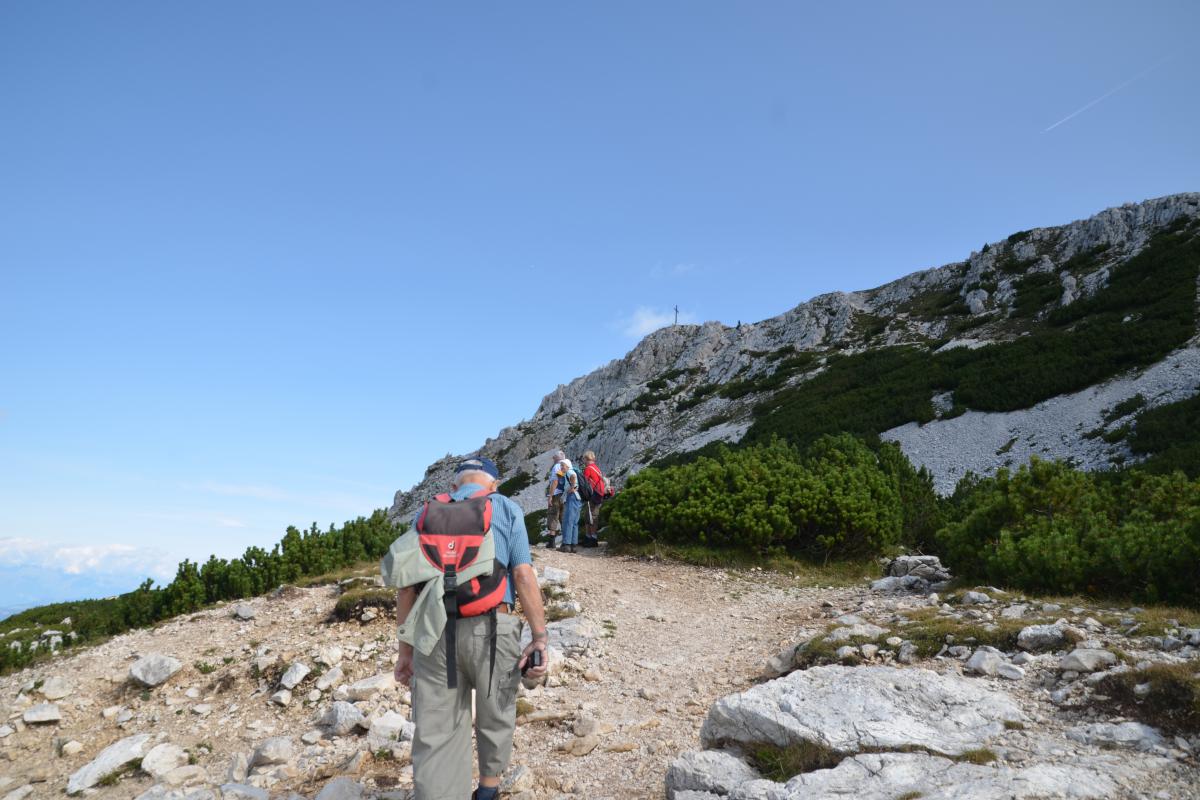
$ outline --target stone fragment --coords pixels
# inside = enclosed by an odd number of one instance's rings
[[[347,687],[347,696],[352,701],[370,700],[381,692],[394,690],[396,682],[392,672],[380,674],[357,681]]]
[[[379,615],[375,608],[371,607],[367,607],[362,612],[360,616],[360,621],[364,623],[368,623],[377,619]]]
[[[858,655],[858,648],[848,645],[844,645],[836,649],[835,656],[839,661],[845,661],[849,659],[856,658]]]
[[[942,565],[938,556],[930,555],[903,555],[892,560],[888,566],[888,575],[900,577],[907,576],[914,576],[930,582],[938,582],[948,580],[952,577],[949,571]]]
[[[62,699],[70,695],[74,690],[73,685],[63,677],[57,676],[53,676],[45,681],[40,689],[41,694],[49,701],[54,701]]]
[[[361,800],[363,796],[363,787],[356,781],[347,777],[338,777],[328,782],[316,796],[314,800]]]
[[[277,705],[286,707],[292,702],[292,692],[287,689],[281,689],[271,695],[269,701]]]
[[[355,729],[366,724],[366,719],[359,709],[349,702],[341,701],[335,701],[321,718],[320,724],[328,729],[334,735],[347,735]]]
[[[917,576],[908,575],[903,577],[889,576],[871,582],[871,590],[881,592],[908,592],[927,593],[930,587],[929,582]]]
[[[202,703],[192,707],[191,712],[201,717],[206,716],[212,712],[213,708],[212,704]]]
[[[309,667],[301,662],[295,662],[290,665],[280,679],[279,686],[285,689],[291,690],[301,683],[311,670]]]
[[[311,730],[301,735],[301,741],[307,745],[312,745],[317,743],[323,738],[323,734],[317,730]]]
[[[182,668],[182,663],[175,658],[161,654],[154,653],[144,656],[136,661],[130,668],[130,675],[132,679],[144,687],[151,688],[163,684]]]
[[[334,645],[320,647],[315,661],[328,667],[335,667],[340,664],[344,656],[342,648]]]
[[[95,759],[72,774],[68,780],[67,795],[75,795],[91,788],[108,776],[120,770],[127,765],[143,757],[145,744],[151,739],[151,734],[137,734],[120,740],[101,751]]]
[[[809,744],[848,753],[871,749],[920,749],[953,756],[982,746],[991,737],[1003,733],[1006,723],[1026,721],[1017,703],[1008,695],[976,681],[956,675],[942,675],[929,670],[876,666],[857,667],[817,666],[723,698],[712,706],[701,729],[701,741],[707,745],[754,744],[765,740],[781,747]]]
[[[1091,672],[1117,665],[1117,656],[1110,651],[1099,649],[1079,648],[1073,651],[1062,658],[1060,662],[1060,668],[1065,671]]]
[[[918,659],[918,651],[916,645],[910,642],[903,642],[900,646],[897,656],[897,662],[904,664],[914,664]]]
[[[222,800],[270,800],[270,796],[267,790],[250,785],[234,783],[228,783],[221,786],[221,794]]]
[[[290,739],[286,737],[281,736],[267,739],[257,747],[249,765],[253,767],[287,763],[293,759],[295,754],[294,748]]]
[[[569,754],[578,757],[587,755],[599,745],[599,737],[594,735],[583,737],[576,737],[569,740],[559,748]]]
[[[568,570],[557,568],[551,566],[547,566],[542,569],[538,582],[540,586],[544,587],[548,585],[565,586],[569,580],[571,574]]]
[[[58,706],[53,703],[42,703],[30,707],[23,712],[21,717],[24,722],[28,724],[43,724],[56,723],[62,721],[62,715]]]
[[[1015,604],[1005,608],[1000,611],[1001,618],[1008,619],[1020,619],[1028,612],[1028,605],[1024,604]]]
[[[71,740],[63,744],[62,749],[63,756],[68,757],[72,757],[82,752],[84,748],[83,744],[75,740]]]
[[[317,690],[324,692],[340,684],[344,679],[344,674],[340,666],[335,666],[318,677],[315,686]]]
[[[981,675],[990,676],[996,676],[999,669],[1004,663],[1003,654],[995,648],[988,646],[982,646],[975,651],[966,662],[965,669],[970,672]]]
[[[554,650],[564,656],[574,658],[581,658],[586,655],[594,642],[601,637],[599,627],[585,617],[577,616],[549,623],[546,627],[548,635],[547,645],[550,651],[550,659],[547,670],[553,675],[556,671],[554,664]],[[531,629],[525,625],[522,635],[521,644],[522,649],[528,645],[531,640]]]
[[[228,783],[239,784],[246,779],[250,768],[250,758],[244,753],[239,752],[234,755],[227,771]]]
[[[1067,636],[1063,626],[1056,623],[1027,626],[1019,632],[1017,642],[1018,647],[1027,651],[1042,651],[1053,650],[1063,646],[1067,643]]]
[[[150,749],[142,759],[141,769],[157,781],[162,781],[166,774],[179,767],[187,765],[188,761],[188,755],[184,749],[176,745],[168,743],[162,743]]]
[[[254,608],[249,603],[237,603],[232,610],[231,615],[238,620],[247,621],[254,619],[256,615]]]
[[[1001,663],[997,669],[997,675],[1008,680],[1022,680],[1025,676],[1025,670],[1019,666],[1011,663]]]
[[[208,777],[204,768],[198,765],[183,765],[172,770],[163,775],[161,780],[164,784],[175,787],[206,782]],[[185,794],[184,797],[190,797],[190,794]]]
[[[869,623],[861,623],[836,628],[825,637],[828,642],[847,642],[853,639],[874,639],[882,636],[887,633],[885,629]]]
[[[383,747],[393,745],[398,742],[411,741],[415,728],[414,724],[396,711],[388,710],[383,714],[369,720],[368,740],[374,747]]]
[[[985,593],[974,591],[968,591],[963,594],[961,601],[962,605],[970,606],[971,605],[985,605],[994,602],[992,598]]]

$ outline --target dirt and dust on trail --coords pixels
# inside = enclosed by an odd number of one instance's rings
[[[331,618],[340,587],[283,588],[268,596],[212,608],[118,637],[0,678],[0,799],[13,791],[20,798],[61,797],[69,779],[97,759],[107,746],[149,733],[139,753],[164,745],[147,764],[173,757],[153,777],[135,760],[90,790],[102,796],[127,797],[216,797],[230,783],[258,787],[272,797],[315,796],[334,778],[349,777],[370,797],[406,798],[412,783],[407,742],[383,741],[363,729],[394,730],[409,713],[407,690],[387,685],[395,658],[395,627],[391,613],[369,608],[362,618],[341,622]],[[605,556],[602,550],[569,554],[535,548],[535,567],[566,569],[570,574],[555,603],[578,603],[577,627],[590,629],[545,685],[521,692],[513,759],[514,795],[535,798],[574,796],[622,798],[663,797],[665,772],[676,755],[699,747],[698,730],[712,701],[755,682],[765,660],[815,626],[823,602],[849,606],[869,592],[864,588],[816,587],[777,573],[695,567],[673,562]],[[178,661],[177,672],[161,685],[145,689],[130,680],[130,667],[140,658],[157,652]],[[325,716],[337,702],[352,703],[363,718],[359,728],[336,733]],[[279,692],[281,678],[295,665],[298,682],[286,693]],[[258,753],[266,741],[286,738],[268,753]]]

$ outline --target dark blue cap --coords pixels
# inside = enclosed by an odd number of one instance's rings
[[[456,475],[469,471],[481,471],[486,473],[498,480],[500,477],[499,471],[495,463],[490,459],[483,457],[478,457],[465,460],[460,462],[456,468]]]

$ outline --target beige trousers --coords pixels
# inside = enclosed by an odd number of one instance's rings
[[[472,693],[475,689],[475,725],[479,774],[499,778],[509,765],[515,722],[515,701],[520,675],[517,665],[521,655],[520,638],[523,624],[518,616],[497,613],[497,640],[495,670],[489,684],[490,628],[488,615],[457,620],[457,689],[447,688],[445,631],[436,649],[427,657],[415,652],[412,692],[412,717],[415,727],[412,752],[414,776],[415,800],[468,800],[473,789],[471,762]]]

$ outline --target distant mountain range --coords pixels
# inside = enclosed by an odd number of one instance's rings
[[[542,481],[559,446],[573,459],[590,449],[617,483],[641,468],[722,442],[757,441],[777,434],[796,442],[838,429],[897,441],[914,463],[928,467],[940,492],[949,492],[967,471],[983,474],[1039,456],[1068,460],[1088,470],[1139,459],[1126,440],[1140,413],[1187,400],[1200,392],[1200,339],[1196,338],[1197,252],[1200,233],[1200,194],[1191,193],[1126,204],[1066,225],[1021,231],[970,254],[965,260],[914,273],[876,289],[821,295],[769,320],[732,327],[716,322],[668,327],[647,335],[629,354],[546,394],[532,418],[502,430],[474,452],[497,460],[507,480],[502,489],[530,512],[544,507]],[[448,456],[431,465],[418,485],[396,493],[389,516],[407,522],[420,499],[444,490],[460,456]]]

